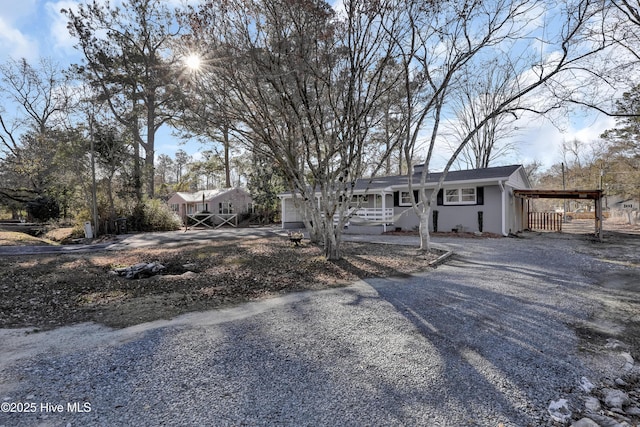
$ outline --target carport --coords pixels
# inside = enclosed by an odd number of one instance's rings
[[[514,190],[514,195],[528,201],[532,199],[546,198],[551,199],[569,199],[594,200],[595,204],[595,234],[601,241],[603,237],[602,220],[602,204],[603,190]],[[527,217],[527,224],[524,228],[529,228],[529,218],[532,213],[529,209],[529,203],[527,203],[527,215],[524,214],[524,204],[522,204],[523,213],[522,217],[524,222]]]

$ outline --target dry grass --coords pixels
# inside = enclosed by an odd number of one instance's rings
[[[49,240],[35,237],[34,237],[24,233],[11,231],[0,231],[0,246],[13,246],[36,245],[48,245],[54,243]]]

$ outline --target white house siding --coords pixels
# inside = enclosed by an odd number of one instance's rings
[[[484,190],[483,223],[483,231],[497,234],[501,234],[503,216],[502,207],[502,193],[499,186],[485,186]]]
[[[302,228],[304,227],[303,218],[304,220],[303,210],[302,206],[298,207],[295,206],[294,199],[290,198],[284,198],[281,203],[283,203],[284,210],[284,214],[282,220],[282,225],[284,229]]]
[[[432,210],[438,210],[438,231],[447,232],[462,225],[464,231],[471,232],[479,231],[478,213],[483,212],[483,232],[500,233],[502,217],[501,206],[501,193],[499,187],[495,186],[483,186],[484,196],[483,205],[435,205]]]
[[[385,227],[381,225],[361,226],[357,225],[349,225],[342,231],[346,234],[353,234],[376,235],[380,235],[385,231]],[[387,226],[386,229],[388,231],[393,231],[393,226]]]
[[[525,213],[523,207],[526,202],[524,199],[515,197],[514,194],[514,189],[510,187],[505,187],[506,195],[506,214],[505,233],[515,233],[523,230],[526,226],[526,218],[524,217]],[[521,186],[516,188],[522,188]]]
[[[394,206],[394,217],[398,218],[390,228],[392,231],[399,228],[402,230],[408,230],[408,231],[416,229],[419,225],[419,220],[412,207],[410,206]],[[391,206],[393,206],[393,199],[391,202]],[[402,214],[402,216],[398,217],[399,214]]]
[[[524,169],[525,168],[520,168],[517,172],[512,174],[507,181],[507,185],[517,189],[525,189],[530,187],[528,184]]]
[[[522,166],[512,165],[478,170],[456,171],[450,172],[445,183],[444,189],[482,188],[483,192],[482,204],[445,204],[443,199],[440,205],[434,202],[429,219],[430,230],[433,230],[433,211],[438,211],[438,231],[447,232],[461,224],[465,231],[479,231],[479,211],[483,214],[481,231],[499,234],[522,231],[523,225],[522,199],[513,198],[513,190],[531,188]],[[377,187],[369,190],[370,195],[367,201],[360,205],[361,208],[382,208],[382,203],[374,203],[376,192],[385,194],[385,208],[392,208],[394,221],[385,228],[389,230],[399,229],[408,231],[418,229],[419,221],[411,206],[401,206],[396,193],[399,189],[406,190],[407,176],[391,176],[378,178],[374,183]],[[285,228],[293,220],[298,219],[296,226],[300,226],[302,218],[296,210],[291,199],[285,197],[283,224]],[[353,221],[349,226],[348,232],[371,233],[380,233],[384,227],[364,224]],[[427,190],[427,197],[430,197],[432,190]],[[433,182],[437,182],[438,176],[433,176]]]
[[[463,226],[465,231],[479,231],[478,216],[478,212],[483,211],[483,231],[497,234],[501,233],[502,220],[501,203],[501,193],[498,186],[484,186],[484,201],[482,205],[440,205],[434,204],[432,207],[432,213],[429,219],[429,226],[431,231],[433,231],[433,211],[438,211],[438,231],[445,232],[450,231],[459,225]],[[419,221],[411,206],[394,206],[394,217],[403,212],[405,212],[389,229],[415,230],[419,226]],[[428,190],[427,197],[430,197],[432,191]]]

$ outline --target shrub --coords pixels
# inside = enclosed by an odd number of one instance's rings
[[[58,202],[53,198],[49,196],[40,196],[35,199],[27,203],[26,208],[27,211],[30,216],[37,221],[44,222],[53,219],[59,218],[60,214],[60,208]]]
[[[143,204],[135,207],[133,212],[129,218],[129,227],[135,230],[142,231],[168,231],[180,229],[182,223],[179,217],[163,202],[157,199],[146,199]]]

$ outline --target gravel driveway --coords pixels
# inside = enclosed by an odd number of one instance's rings
[[[565,398],[574,413],[583,409],[586,393],[579,386],[583,376],[596,383],[626,366],[622,351],[585,348],[577,331],[589,327],[605,296],[595,278],[620,266],[596,261],[592,256],[575,250],[575,240],[523,239],[442,239],[436,242],[457,252],[453,259],[431,272],[406,278],[368,280],[343,289],[295,294],[235,308],[188,315],[116,331],[90,324],[31,334],[24,330],[0,330],[0,399],[22,413],[0,412],[0,426],[81,426],[324,425],[525,426],[554,425],[547,409],[551,401]]]

